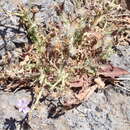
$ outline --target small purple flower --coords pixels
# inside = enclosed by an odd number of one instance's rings
[[[22,113],[27,114],[30,110],[30,108],[28,106],[29,102],[25,99],[21,99],[21,101],[20,99],[16,105],[17,109],[18,107],[19,112],[24,112]]]

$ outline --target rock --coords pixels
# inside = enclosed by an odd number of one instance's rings
[[[0,116],[1,114],[0,119],[0,128],[4,127],[4,123],[5,125],[6,121],[9,121],[10,119],[10,121],[14,119],[15,121],[19,121],[23,119],[25,115],[23,114],[25,113],[20,113],[15,107],[17,103],[17,101],[21,99],[22,98],[24,98],[30,101],[31,101],[30,97],[30,93],[28,91],[28,93],[24,91],[21,91],[15,94],[13,93],[5,93],[0,91],[0,103],[1,101],[0,110]]]

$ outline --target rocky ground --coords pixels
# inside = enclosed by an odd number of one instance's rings
[[[49,101],[49,99],[41,103],[37,110],[34,110],[32,114],[32,118],[28,125],[26,121],[26,114],[19,112],[16,108],[18,100],[24,99],[30,102],[32,97],[31,91],[27,90],[21,90],[17,92],[3,92],[0,88],[0,130],[17,130],[21,129],[26,130],[30,129],[37,130],[130,130],[130,98],[129,94],[130,86],[130,75],[122,77],[129,80],[121,81],[120,85],[123,84],[122,88],[116,87],[110,85],[104,90],[100,91],[96,91],[88,100],[83,102],[82,104],[75,108],[71,110],[66,111],[58,117],[53,118],[48,111],[54,107],[55,107],[55,101]],[[16,60],[17,55],[17,51],[20,52],[19,48],[23,45],[28,42],[26,34],[22,28],[19,31],[18,26],[18,19],[15,17],[8,16],[0,12],[0,56],[4,55],[7,51],[12,53],[12,62]],[[43,21],[43,23],[53,21],[60,22],[55,11],[52,7],[56,1],[62,4],[63,0],[37,0],[32,2],[35,4],[42,5],[41,10],[37,15],[37,18]],[[110,57],[110,61],[113,65],[118,66],[127,70],[130,72],[130,46],[119,45],[117,48],[120,54],[115,54]],[[14,3],[7,0],[0,0],[0,4],[4,10],[13,11],[16,7]],[[75,9],[71,0],[65,0],[65,12],[72,13]],[[49,107],[45,106],[46,102],[52,102]],[[2,63],[0,63],[0,66],[2,70]],[[123,85],[125,87],[123,90]]]

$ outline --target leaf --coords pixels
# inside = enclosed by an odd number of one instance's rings
[[[88,99],[94,92],[98,87],[97,83],[96,85],[90,86],[92,87],[88,87],[84,90],[82,90],[77,94],[71,94],[70,98],[67,94],[67,100],[64,100],[63,105],[65,107],[68,109],[70,109],[74,107],[76,105],[78,105],[84,101],[82,100],[88,100]]]
[[[81,78],[78,74],[78,77],[77,75],[75,79],[71,81],[68,85],[70,85],[71,88],[75,88],[82,87],[82,88],[87,87],[91,84],[92,80],[91,82],[91,78],[84,74],[83,76],[82,74]]]
[[[118,77],[122,75],[125,75],[130,74],[130,72],[128,72],[128,71],[123,69],[119,67],[115,67],[110,64],[102,66],[101,67],[99,71],[99,75],[102,75],[106,77],[110,77],[113,78]]]
[[[99,84],[101,85],[100,83],[98,84],[96,84],[92,86],[91,87],[92,82],[92,78],[87,76],[85,73],[84,76],[83,74],[80,78],[78,74],[75,79],[76,80],[74,80],[71,82],[69,84],[71,88],[81,88],[78,93],[76,93],[73,91],[72,91],[65,96],[65,99],[63,103],[64,107],[68,107],[66,108],[70,109],[74,106],[79,104],[82,103],[83,100],[87,100],[94,92],[99,86]]]

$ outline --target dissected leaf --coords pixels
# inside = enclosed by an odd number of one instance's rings
[[[67,95],[67,99],[69,100],[65,100],[63,104],[64,106],[70,109],[74,106],[79,104],[83,102],[82,101],[86,99],[87,100],[94,92],[98,87],[97,83],[96,85],[90,86],[92,87],[88,87],[84,90],[82,90],[77,94],[73,94],[69,97],[71,98],[68,98],[69,95]]]
[[[113,78],[118,77],[122,75],[125,75],[130,74],[130,72],[128,72],[128,71],[123,69],[119,67],[115,67],[110,64],[102,66],[101,66],[99,71],[99,75],[102,75],[106,77],[110,77]]]
[[[71,87],[74,88],[80,87],[83,89],[79,89],[81,90],[77,93],[71,92],[73,93],[67,93],[67,97],[63,104],[64,106],[70,108],[81,103],[82,103],[83,100],[87,100],[94,92],[97,88],[104,88],[105,86],[105,84],[100,77],[99,77],[94,80],[96,84],[92,86],[91,87],[92,80],[93,79],[87,76],[88,75],[84,75],[80,78],[78,78],[79,76],[76,77],[77,81],[76,79],[75,81],[70,83]],[[85,85],[84,87],[84,82],[86,82]]]
[[[84,74],[84,76],[83,74],[80,78],[79,74],[74,80],[75,81],[71,81],[69,84],[71,88],[82,87],[88,87],[91,83],[91,81],[92,83],[91,78]]]
[[[76,77],[73,81],[69,83],[69,84],[71,88],[75,88],[76,89],[81,88],[78,93],[74,92],[67,93],[67,96],[64,101],[63,105],[66,107],[70,108],[81,103],[84,99],[88,99],[98,86],[97,84],[93,86],[91,86],[92,82],[92,78],[88,76],[85,74],[80,77],[79,75],[77,76]]]

